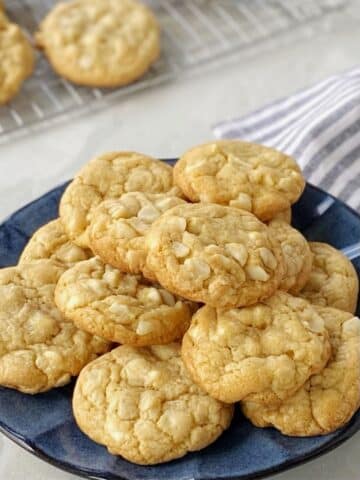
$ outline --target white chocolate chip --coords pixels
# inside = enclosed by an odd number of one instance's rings
[[[120,271],[113,269],[109,270],[106,270],[103,276],[104,281],[108,284],[113,287],[115,286],[119,283],[120,279]]]
[[[111,202],[110,206],[108,203],[108,210],[110,215],[115,219],[123,218],[127,218],[128,216],[128,212],[126,208],[119,202]]]
[[[234,243],[230,243],[225,245],[225,250],[233,257],[237,260],[242,267],[245,265],[248,258],[248,253],[246,247],[242,244]]]
[[[183,266],[187,270],[197,279],[204,280],[210,277],[211,270],[209,265],[203,260],[198,258],[189,258],[187,259],[186,259]]]
[[[151,333],[153,330],[153,326],[152,322],[144,320],[141,320],[138,324],[136,329],[136,333],[139,335],[145,335]]]
[[[129,221],[129,222],[134,229],[139,233],[143,235],[149,230],[149,223],[146,222],[139,218],[131,218]]]
[[[147,205],[142,208],[138,213],[137,217],[146,223],[150,224],[156,220],[159,216],[160,214],[158,210],[151,205]]]
[[[277,267],[277,261],[274,255],[268,248],[263,247],[259,249],[260,256],[264,264],[269,268],[273,270]]]
[[[167,290],[161,289],[160,291],[159,289],[162,298],[165,304],[166,304],[169,306],[175,306],[176,302],[174,296],[169,292]]]
[[[174,216],[170,216],[172,217],[168,217],[167,222],[168,227],[173,229],[174,228],[179,231],[184,232],[186,229],[186,222],[185,218]]]
[[[153,288],[146,288],[148,289],[144,289],[144,293],[148,301],[153,302],[151,303],[161,304],[162,302],[162,298],[158,290],[159,289]]]
[[[257,265],[248,265],[246,268],[246,272],[247,274],[252,280],[266,282],[270,277],[268,273],[261,267]]]
[[[174,253],[177,258],[182,258],[188,255],[190,251],[190,248],[186,245],[180,242],[173,242],[172,245],[172,249]]]
[[[243,209],[249,211],[253,210],[252,209],[252,201],[251,196],[245,193],[239,193],[237,199],[230,201],[230,206],[233,207]]]
[[[322,317],[321,316],[317,314],[315,316],[314,312],[311,312],[311,314],[307,316],[307,318],[304,322],[312,332],[317,333],[323,333],[325,329],[324,325],[324,321]]]
[[[91,278],[87,280],[86,285],[86,286],[97,294],[99,295],[103,295],[107,293],[107,289],[106,285],[100,280]]]

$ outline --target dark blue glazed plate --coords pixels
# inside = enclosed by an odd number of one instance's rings
[[[205,449],[164,465],[147,467],[134,465],[118,457],[110,455],[105,448],[91,441],[76,428],[71,409],[72,384],[46,393],[33,396],[22,394],[13,390],[0,388],[0,430],[22,447],[53,465],[73,473],[94,479],[167,480],[254,479],[282,471],[330,451],[360,430],[360,412],[342,429],[328,436],[308,438],[292,438],[284,436],[273,429],[259,429],[254,427],[237,412],[229,430],[225,432],[217,442]],[[360,275],[360,216],[341,202],[308,184],[301,200],[293,207],[293,223],[309,239],[327,242],[344,251],[353,260],[355,267]],[[16,212],[0,226],[0,266],[14,265],[28,239],[36,229],[57,216],[58,202],[66,185],[62,185]]]

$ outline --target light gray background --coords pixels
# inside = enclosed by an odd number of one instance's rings
[[[4,218],[14,210],[72,176],[84,162],[96,154],[115,149],[134,149],[158,157],[174,157],[193,145],[212,138],[211,126],[219,121],[249,112],[265,103],[286,95],[325,77],[359,64],[360,26],[360,0],[354,0],[348,11],[314,29],[309,26],[301,38],[287,37],[278,45],[269,44],[262,52],[252,56],[238,58],[236,62],[222,66],[212,71],[157,87],[149,91],[137,93],[100,112],[83,116],[66,123],[0,146],[0,159],[2,170],[0,177],[0,219]],[[278,480],[297,480],[311,478],[319,480],[359,480],[360,464],[359,447],[360,433],[335,451],[309,463],[277,476]],[[78,478],[61,471],[39,460],[0,435],[0,478],[6,480],[68,480]]]

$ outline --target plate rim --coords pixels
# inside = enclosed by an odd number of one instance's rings
[[[330,440],[328,444],[318,447],[308,454],[303,454],[295,459],[285,461],[280,465],[264,469],[255,473],[240,476],[222,477],[208,477],[207,480],[253,480],[265,478],[271,475],[284,472],[296,467],[302,465],[330,452],[344,443],[360,431],[360,427],[353,424],[356,417],[353,417],[345,427],[347,429],[342,434],[334,439]],[[128,480],[124,477],[104,472],[105,476],[99,476],[98,472],[80,467],[75,467],[66,461],[54,459],[37,446],[30,440],[24,438],[10,427],[4,424],[0,417],[0,431],[3,435],[26,451],[49,464],[64,471],[84,478],[98,480]],[[67,186],[71,180],[69,180],[50,189],[36,198],[21,207],[9,215],[0,223],[1,228],[17,214],[30,207],[40,200],[56,190]],[[360,223],[360,214],[355,210],[340,199],[316,186],[306,181],[306,187],[307,187],[329,197],[338,202],[350,212],[357,217]],[[173,163],[177,159],[160,159],[167,163]],[[192,476],[185,480],[196,480]],[[152,480],[156,480],[155,476]]]

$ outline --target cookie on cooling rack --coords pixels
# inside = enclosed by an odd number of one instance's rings
[[[42,22],[36,35],[37,45],[43,49],[55,71],[62,76],[75,83],[84,85],[102,87],[114,87],[128,84],[142,76],[159,56],[160,48],[160,38],[158,25],[154,16],[148,7],[134,0],[74,0],[57,4]]]
[[[34,56],[32,48],[30,44],[19,26],[9,21],[0,8],[0,105],[8,102],[18,93],[25,79],[31,75],[34,67]]]

